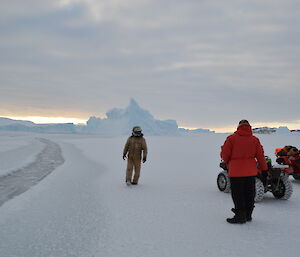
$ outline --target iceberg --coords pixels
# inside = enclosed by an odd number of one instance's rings
[[[110,110],[106,113],[106,118],[102,118],[92,117],[87,121],[87,125],[84,130],[88,133],[94,133],[98,134],[114,136],[119,135],[128,135],[131,131],[132,127],[138,125],[142,127],[144,133],[148,135],[179,135],[178,123],[174,120],[156,120],[150,112],[140,107],[137,102],[133,99],[131,99],[129,105],[124,109],[120,109],[114,108]]]

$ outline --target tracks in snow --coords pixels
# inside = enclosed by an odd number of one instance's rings
[[[59,166],[64,163],[64,159],[62,155],[61,149],[59,145],[47,139],[41,138],[40,137],[40,141],[45,144],[45,148],[37,155],[35,161],[22,168],[15,170],[8,174],[0,177],[0,206],[7,201],[18,195],[19,195],[26,191],[31,187],[36,184],[49,174],[55,169]],[[15,157],[18,158],[18,156]]]

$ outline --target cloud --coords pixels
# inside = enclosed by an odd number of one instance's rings
[[[293,1],[245,1],[231,0],[224,2],[217,1],[141,0],[104,0],[98,1],[94,0],[20,1],[9,1],[5,0],[2,4],[0,12],[0,56],[0,110],[2,114],[12,112],[19,116],[23,114],[40,116],[62,112],[78,118],[104,115],[105,111],[112,107],[123,107],[132,96],[160,119],[176,119],[178,123],[196,127],[222,126],[234,123],[242,117],[250,117],[254,120],[274,122],[295,120],[299,117],[296,110],[278,109],[279,105],[285,106],[298,101],[296,93],[298,89],[300,56],[300,28],[298,18],[300,5]]]

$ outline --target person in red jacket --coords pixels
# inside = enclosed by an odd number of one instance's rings
[[[268,169],[264,154],[263,148],[258,138],[252,135],[252,128],[247,120],[241,120],[235,133],[227,137],[227,138],[224,144],[221,148],[221,159],[227,164],[231,185],[231,191],[234,207],[232,210],[235,214],[233,218],[228,218],[226,222],[233,223],[239,223],[241,224],[252,220],[252,213],[254,208],[255,188],[255,177],[259,171],[256,164],[259,164],[261,170],[266,170]]]

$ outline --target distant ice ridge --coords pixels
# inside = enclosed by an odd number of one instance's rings
[[[291,134],[291,131],[287,128],[289,127],[284,126],[280,126],[280,127],[276,129],[276,134]]]
[[[253,133],[262,134],[277,134],[284,135],[299,134],[300,130],[291,130],[286,126],[281,126],[277,128],[263,127],[257,128],[253,128]]]
[[[36,125],[33,122],[29,121],[14,120],[12,119],[0,117],[0,126],[13,126],[19,124],[17,125],[31,126]]]
[[[0,125],[0,131],[19,131],[26,132],[47,133],[76,133],[77,129],[77,126],[72,123],[58,124],[41,124],[29,123],[27,124],[22,121],[15,120],[11,120],[15,122],[13,122],[7,125],[1,125],[1,122]],[[0,120],[2,119],[4,118],[0,118]]]
[[[133,127],[137,125],[141,126],[145,135],[182,135],[204,133],[215,133],[207,129],[197,129],[193,130],[180,128],[175,120],[156,120],[150,112],[140,107],[134,99],[131,99],[129,105],[124,109],[113,108],[106,113],[106,118],[90,117],[86,125],[75,125],[71,123],[63,124],[37,124],[31,123],[27,125],[26,123],[11,120],[10,122],[5,121],[4,126],[2,126],[0,121],[0,130],[17,131],[27,131],[45,133],[82,133],[97,134],[109,136],[130,135]],[[4,118],[0,118],[0,120]]]
[[[253,130],[253,133],[262,134],[270,134],[275,133],[277,129],[276,128],[262,127],[258,127],[260,128],[255,128],[251,129]]]

